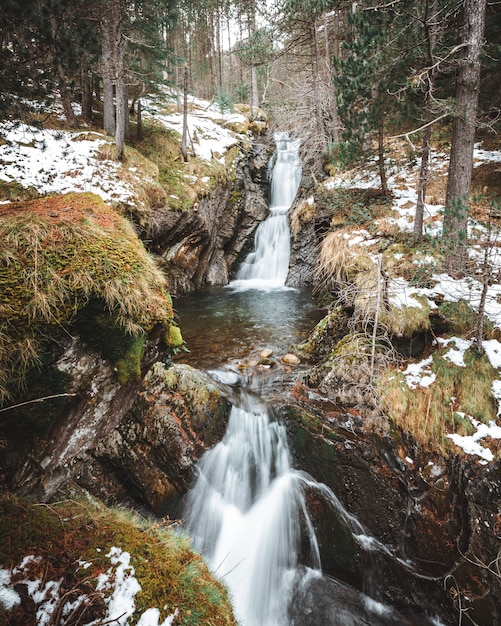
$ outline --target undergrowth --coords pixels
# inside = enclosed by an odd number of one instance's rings
[[[443,357],[450,347],[435,350],[432,356],[431,371],[436,377],[434,382],[426,387],[417,386],[411,389],[407,384],[400,370],[387,370],[379,382],[379,395],[383,407],[392,421],[405,432],[409,433],[426,449],[432,448],[448,455],[453,449],[453,445],[447,434],[470,435],[474,430],[469,416],[483,423],[496,420],[497,407],[491,391],[492,382],[498,378],[498,373],[492,366],[487,356],[472,349],[466,350],[464,368]]]

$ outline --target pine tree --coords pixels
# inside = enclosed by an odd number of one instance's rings
[[[461,273],[464,269],[467,258],[467,225],[469,210],[468,206],[473,162],[473,154],[480,78],[481,60],[480,56],[484,40],[486,0],[464,0],[464,17],[462,31],[462,54],[457,80],[455,110],[444,215],[443,242],[447,252],[446,256],[447,268],[450,272]]]
[[[409,66],[414,62],[416,51],[414,44],[416,34],[411,15],[412,1],[404,0],[398,3],[389,3],[383,8],[376,6],[368,6],[353,13],[349,16],[350,37],[343,43],[344,55],[336,64],[337,72],[335,80],[338,91],[339,114],[343,124],[342,141],[339,150],[340,161],[349,162],[364,158],[373,151],[372,142],[377,136],[377,150],[382,194],[388,192],[384,162],[384,139],[387,119],[394,123],[405,114],[409,103],[399,96],[407,81]]]

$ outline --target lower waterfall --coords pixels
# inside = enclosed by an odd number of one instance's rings
[[[309,566],[314,570],[320,570],[320,559],[316,539],[305,505],[301,473],[294,471],[291,466],[289,449],[284,425],[270,418],[268,408],[258,397],[248,392],[241,391],[239,401],[233,406],[225,438],[201,459],[198,480],[189,495],[187,506],[187,529],[193,540],[195,547],[207,557],[213,571],[227,583],[232,594],[236,615],[245,626],[285,626],[289,623],[287,613],[290,597],[298,570],[305,532],[309,543]]]

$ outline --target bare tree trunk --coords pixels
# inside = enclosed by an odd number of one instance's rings
[[[184,162],[188,162],[187,144],[188,124],[187,122],[188,118],[188,66],[185,62],[184,69],[183,92],[183,118],[182,137],[181,150]]]
[[[333,92],[332,107],[332,141],[335,143],[339,143],[340,139],[340,129],[341,125],[338,111],[337,98],[337,88],[334,81],[335,73],[335,68],[333,67],[330,57],[325,61],[329,63],[330,72],[329,77]],[[334,49],[333,53],[336,60],[339,56],[339,37],[340,23],[339,10],[334,10]]]
[[[115,117],[113,88],[114,78],[114,54],[111,27],[109,19],[103,18],[101,25],[101,43],[102,47],[101,64],[101,71],[103,79],[103,128],[107,134],[113,136],[115,133]]]
[[[433,114],[431,102],[433,95],[436,69],[434,49],[437,43],[439,23],[438,16],[438,0],[432,0],[431,8],[426,1],[425,27],[427,38],[428,49],[427,60],[429,65],[427,73],[426,110],[427,110],[426,121],[429,125],[424,130],[421,152],[421,162],[417,193],[417,200],[413,234],[415,242],[422,240],[425,202],[431,155],[431,138]]]
[[[431,153],[430,140],[431,142],[431,131],[432,129],[431,124],[424,129],[423,140],[421,151],[421,161],[418,185],[417,194],[417,200],[413,235],[414,241],[420,241],[422,238],[423,230],[424,214],[425,200],[428,178]]]
[[[462,272],[467,258],[467,223],[469,211],[469,199],[473,162],[473,153],[481,66],[480,58],[483,42],[485,19],[486,0],[464,0],[464,10],[463,41],[465,54],[460,66],[456,92],[456,114],[454,119],[445,206],[443,233],[443,241],[447,250],[446,265],[449,272]]]
[[[382,195],[389,195],[384,159],[384,118],[382,115],[378,131],[378,163],[381,185]]]
[[[314,107],[316,122],[316,126],[323,151],[327,148],[326,134],[324,121],[322,113],[321,98],[319,86],[320,77],[319,74],[319,65],[318,61],[319,55],[316,33],[317,27],[315,18],[313,16],[310,27],[310,47],[312,92],[314,100]]]
[[[71,100],[71,94],[67,89],[63,88],[61,95],[62,103],[66,119],[70,128],[74,129],[78,127],[78,121],[72,107]]]
[[[90,73],[87,64],[83,63],[81,69],[82,98],[82,104],[81,102],[82,111],[82,117],[85,123],[90,123],[92,120],[92,90]]]
[[[116,123],[115,142],[117,150],[117,155],[119,160],[123,160],[124,155],[126,123],[127,101],[127,87],[124,81],[123,77],[119,77],[116,84]]]
[[[137,118],[136,137],[139,142],[143,139],[142,114],[142,108],[141,99],[138,99],[137,104]]]

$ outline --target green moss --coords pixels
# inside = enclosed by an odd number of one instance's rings
[[[166,342],[169,347],[174,348],[180,348],[184,343],[180,328],[174,324],[171,323],[168,327],[166,334]]]
[[[437,324],[438,330],[443,332],[445,331],[449,334],[460,336],[467,336],[473,332],[475,328],[477,320],[477,314],[464,299],[456,302],[444,302],[439,307],[439,324]],[[485,318],[484,321],[484,332],[488,337],[494,328],[492,322]]]

